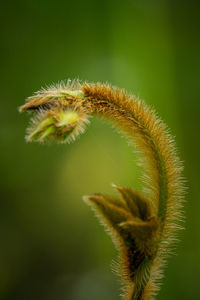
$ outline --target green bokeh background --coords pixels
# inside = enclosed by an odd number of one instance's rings
[[[30,300],[34,299],[57,300],[103,300],[120,299],[119,294],[120,285],[115,275],[110,270],[111,262],[117,255],[111,241],[90,210],[82,201],[82,195],[100,191],[109,194],[114,194],[110,182],[141,189],[140,179],[141,171],[135,164],[136,157],[131,148],[107,123],[96,119],[91,119],[91,124],[84,135],[73,144],[45,146],[25,143],[24,136],[29,116],[18,113],[17,108],[24,103],[24,99],[42,87],[69,78],[79,78],[84,80],[108,82],[124,88],[138,96],[154,107],[171,129],[172,134],[175,135],[181,158],[185,163],[185,175],[187,179],[188,191],[186,207],[186,229],[181,235],[181,242],[177,248],[177,255],[170,259],[161,291],[157,299],[197,300],[200,296],[200,220],[199,163],[200,143],[199,139],[200,123],[200,82],[199,78],[200,62],[200,42],[199,37],[200,21],[198,1],[146,0],[95,0],[74,1],[20,0],[16,1],[2,1],[0,5],[1,42],[1,87],[0,166],[1,170],[0,185],[0,300]]]

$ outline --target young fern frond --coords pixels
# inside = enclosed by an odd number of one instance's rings
[[[27,140],[43,142],[54,139],[60,142],[67,142],[75,139],[78,134],[83,132],[85,125],[88,121],[87,115],[95,115],[103,117],[109,120],[125,134],[139,148],[144,169],[144,182],[143,196],[129,188],[114,186],[122,198],[116,199],[112,197],[99,194],[84,196],[85,202],[89,204],[106,227],[120,253],[120,264],[118,272],[124,283],[123,299],[130,300],[144,300],[153,299],[159,289],[159,285],[165,261],[176,238],[177,229],[180,229],[179,222],[181,218],[181,211],[184,189],[181,175],[183,167],[178,157],[173,139],[169,133],[165,124],[157,117],[156,113],[143,102],[117,88],[101,84],[80,83],[76,81],[43,90],[30,97],[26,103],[21,107],[19,111],[33,111],[34,117],[27,132]]]

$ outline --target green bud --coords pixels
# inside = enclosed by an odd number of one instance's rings
[[[75,139],[76,136],[83,131],[83,126],[86,121],[85,115],[72,110],[65,110],[61,111],[56,109],[49,111],[45,111],[37,115],[37,119],[33,121],[33,127],[29,128],[28,132],[27,141],[35,141],[44,142],[49,140],[52,138],[56,139],[59,142],[67,142]]]

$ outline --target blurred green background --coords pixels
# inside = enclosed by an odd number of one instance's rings
[[[1,39],[1,88],[0,165],[1,169],[0,188],[0,300],[26,299],[69,300],[109,300],[120,299],[119,294],[120,285],[110,268],[111,262],[117,256],[113,244],[88,207],[81,200],[82,195],[100,191],[109,194],[114,193],[110,185],[113,182],[140,190],[141,186],[140,179],[141,171],[135,164],[136,157],[131,148],[106,122],[93,119],[85,134],[72,145],[50,145],[26,144],[23,137],[30,117],[25,114],[19,115],[17,108],[24,103],[24,99],[42,87],[69,78],[79,78],[84,80],[108,82],[124,88],[138,96],[154,107],[171,129],[172,134],[175,135],[181,158],[185,163],[185,176],[189,186],[186,207],[186,229],[181,235],[182,240],[177,249],[177,255],[170,259],[161,291],[157,299],[193,299],[199,299],[200,291],[200,217],[199,166],[200,142],[199,138],[200,90],[199,78],[200,62],[200,41],[199,37],[200,21],[198,1],[142,0],[60,1],[42,0],[20,0],[16,1],[1,1],[0,7]]]

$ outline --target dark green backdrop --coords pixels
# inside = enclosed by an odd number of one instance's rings
[[[178,246],[177,255],[169,260],[163,287],[157,299],[198,300],[200,293],[200,216],[199,167],[200,143],[199,139],[200,121],[200,86],[199,82],[200,58],[200,44],[199,35],[200,21],[198,1],[142,0],[106,0],[96,1],[92,0],[76,1],[20,0],[16,1],[1,1],[0,8],[1,77],[0,158],[1,177],[0,222],[0,300],[30,300],[34,299],[57,300],[110,300],[119,299],[119,285],[110,269],[111,260],[116,257],[116,252],[110,240],[90,210],[81,200],[81,195],[99,191],[112,194],[111,182],[140,189],[140,170],[135,163],[136,156],[126,142],[107,123],[97,120],[91,120],[91,125],[82,137],[72,145],[55,145],[47,146],[25,143],[24,136],[29,117],[18,113],[17,108],[24,103],[24,99],[42,87],[69,78],[79,78],[84,80],[109,82],[124,88],[138,96],[154,107],[169,126],[176,139],[181,158],[185,163],[185,176],[188,182],[188,193],[186,207],[186,229],[181,235],[181,242]]]

